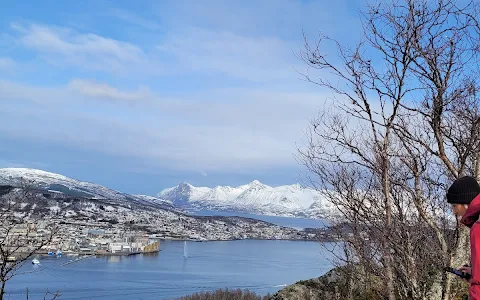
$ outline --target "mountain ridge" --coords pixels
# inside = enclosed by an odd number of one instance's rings
[[[97,199],[114,199],[120,203],[127,204],[132,203],[153,205],[176,210],[209,210],[238,212],[255,214],[294,217],[323,218],[330,215],[330,206],[316,190],[304,187],[299,184],[285,185],[273,187],[256,180],[243,185],[235,186],[196,187],[189,183],[183,182],[176,186],[164,189],[155,196],[143,195],[134,195],[114,190],[101,185],[90,182],[75,179],[59,174],[36,169],[22,168],[0,168],[0,184],[19,186],[23,184],[32,184],[36,187],[49,191],[60,192],[73,196]]]
[[[77,196],[95,199],[114,199],[120,202],[128,203],[131,202],[136,202],[140,204],[155,204],[171,209],[173,208],[172,203],[152,196],[140,195],[133,195],[114,190],[96,183],[78,180],[60,174],[37,169],[25,168],[0,168],[0,184],[16,186],[19,187],[23,185],[44,189],[48,191],[60,192],[72,196]]]
[[[328,204],[321,196],[319,192],[313,189],[303,187],[299,184],[285,185],[274,187],[264,184],[257,180],[255,180],[247,184],[234,187],[230,186],[216,186],[212,188],[206,187],[196,187],[186,182],[182,182],[177,186],[165,189],[158,193],[156,197],[169,200],[175,205],[182,208],[188,209],[236,211],[259,214],[300,217],[320,218],[327,213]]]
[[[0,204],[15,203],[13,210],[13,215],[35,220],[55,220],[67,232],[78,232],[86,228],[106,228],[120,234],[125,231],[143,235],[150,235],[164,239],[197,240],[201,241],[214,240],[258,239],[315,240],[322,236],[326,236],[324,232],[313,229],[299,229],[282,226],[257,219],[238,216],[206,216],[190,214],[179,209],[166,200],[151,196],[141,195],[131,195],[110,189],[106,187],[92,183],[84,182],[58,174],[34,169],[18,168],[6,168],[0,170]],[[183,184],[187,190],[192,190],[194,186]]]

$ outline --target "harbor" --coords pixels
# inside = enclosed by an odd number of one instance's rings
[[[47,251],[43,249],[34,253],[37,255],[51,257],[60,257],[64,255],[69,256],[86,256],[90,255],[103,256],[128,256],[141,254],[148,253],[154,253],[160,251],[160,241],[156,240],[146,240],[146,243],[140,242],[127,242],[129,241],[107,243],[106,249],[84,248],[79,248],[80,251],[70,250],[63,252],[61,250],[51,251]]]
[[[33,250],[28,246],[22,247],[13,253],[5,259],[6,263],[22,261],[31,256],[35,259],[50,257],[75,256],[129,256],[147,253],[154,253],[160,251],[160,239],[144,234],[137,232],[126,233],[125,231],[86,228],[86,230],[66,231],[53,237],[51,241],[40,249],[36,251],[31,255]],[[22,238],[28,235],[32,241],[40,242],[44,236],[48,236],[48,230],[40,224],[18,224],[13,231],[12,238]],[[37,263],[32,261],[33,264]]]

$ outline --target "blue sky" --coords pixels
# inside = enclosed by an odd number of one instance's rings
[[[298,72],[310,72],[296,55],[302,46],[302,31],[312,38],[320,32],[347,42],[356,41],[360,36],[359,11],[362,1],[267,0],[263,1],[55,1],[10,1],[3,3],[0,17],[0,167],[31,167],[59,173],[79,179],[99,183],[125,192],[153,194],[164,188],[185,181],[198,185],[238,185],[257,179],[271,185],[296,183],[303,169],[295,161],[296,146],[301,145],[308,122],[320,108],[329,94],[302,80]]]

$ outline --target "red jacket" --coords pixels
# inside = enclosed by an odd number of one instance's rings
[[[480,223],[479,219],[480,213],[480,195],[478,195],[470,204],[465,214],[462,218],[461,222],[465,225],[470,228],[470,236],[471,258],[471,264],[472,272],[471,276],[469,293],[470,295],[470,300],[480,300]]]

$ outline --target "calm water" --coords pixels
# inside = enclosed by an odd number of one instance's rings
[[[199,211],[191,211],[190,213],[194,215],[209,216],[237,216],[257,219],[275,224],[282,226],[290,227],[298,229],[311,228],[319,228],[325,226],[325,221],[316,219],[296,218],[287,217],[271,216],[262,215],[250,214],[235,212],[215,211],[201,210]]]
[[[161,242],[162,252],[152,255],[142,255],[127,257],[91,258],[65,266],[60,266],[72,257],[52,258],[40,258],[41,266],[25,265],[22,271],[33,271],[33,273],[19,275],[6,285],[9,295],[6,299],[24,299],[25,288],[29,287],[30,299],[42,299],[46,290],[62,292],[60,300],[79,299],[169,299],[204,290],[213,290],[219,288],[247,288],[259,294],[273,293],[282,288],[282,285],[290,284],[302,279],[307,279],[320,276],[331,268],[328,253],[317,242],[241,240],[237,241],[219,242],[187,243],[188,259],[183,258],[183,242]]]

